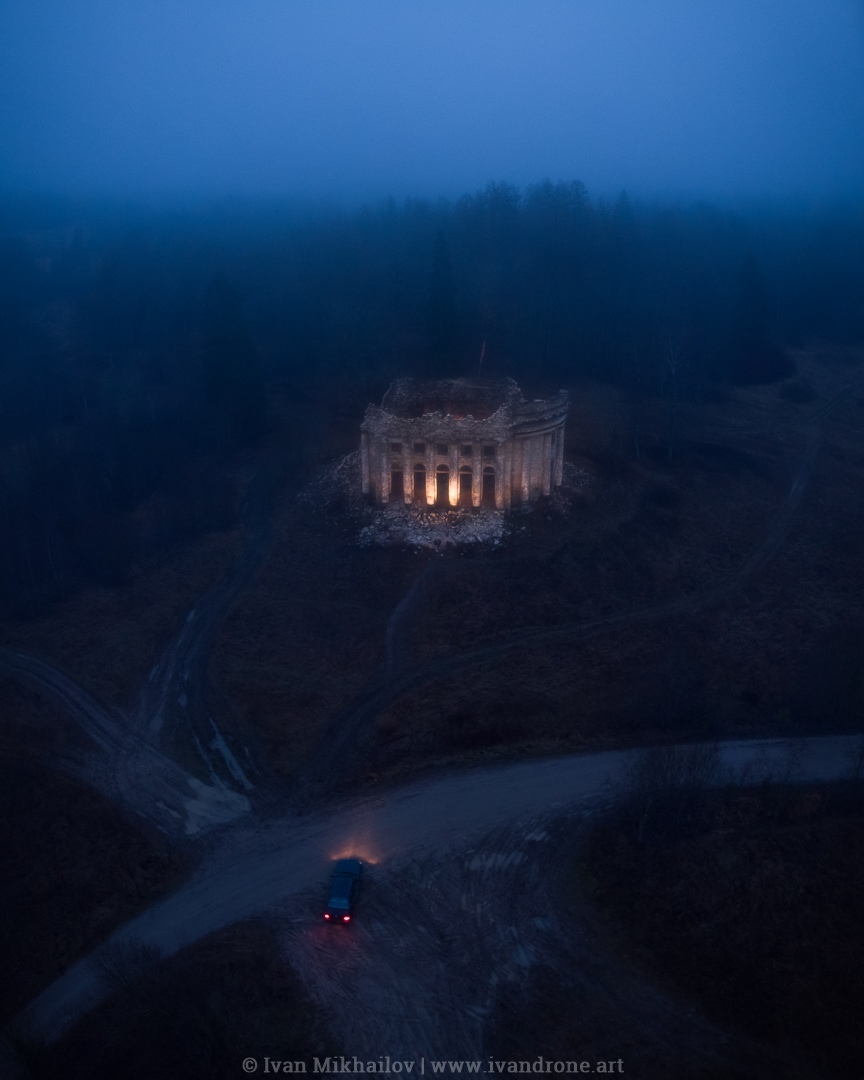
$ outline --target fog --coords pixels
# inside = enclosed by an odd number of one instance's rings
[[[851,0],[698,0],[593,0],[510,2],[329,2],[310,5],[269,0],[191,2],[92,0],[5,0],[0,11],[0,189],[96,195],[265,194],[348,200],[460,194],[500,179],[520,186],[543,178],[582,180],[592,193],[748,199],[834,200],[856,195],[864,182],[864,13]]]
[[[564,1067],[656,1078],[864,1076],[864,730],[864,0],[0,0],[0,972],[0,1076],[220,1080],[354,1057],[373,1071],[383,1051],[458,1071]],[[369,863],[358,906],[325,924],[328,861],[345,856]]]

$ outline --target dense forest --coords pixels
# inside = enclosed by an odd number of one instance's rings
[[[140,561],[189,536],[236,523],[240,506],[226,477],[229,464],[251,458],[268,429],[268,392],[277,387],[297,405],[289,452],[306,468],[350,447],[357,430],[346,425],[344,447],[315,439],[323,410],[357,418],[398,374],[510,374],[532,392],[588,378],[613,382],[630,396],[702,395],[718,384],[779,381],[795,373],[788,349],[822,341],[857,344],[864,340],[864,213],[859,209],[734,212],[706,204],[666,205],[593,200],[577,182],[519,189],[501,184],[455,201],[387,203],[353,210],[228,201],[215,205],[145,207],[6,197],[0,211],[0,614],[32,619],[83,584],[117,584]]]

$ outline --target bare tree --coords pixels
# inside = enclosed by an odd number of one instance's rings
[[[675,331],[666,331],[663,338],[663,359],[664,383],[669,393],[669,417],[667,443],[668,459],[672,459],[676,447],[678,435],[680,387],[684,365],[683,332],[679,329]]]
[[[688,814],[692,814],[701,805],[706,792],[723,781],[724,775],[716,745],[712,744],[690,746],[670,746],[650,748],[635,755],[625,775],[624,794],[635,820],[636,840],[641,843],[649,826],[671,831],[678,830]]]
[[[860,736],[856,741],[847,751],[845,755],[849,763],[848,779],[856,784],[861,782],[864,777],[864,736]]]

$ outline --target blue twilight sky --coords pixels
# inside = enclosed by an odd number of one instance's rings
[[[0,189],[107,194],[276,194],[349,199],[412,195],[455,195],[501,179],[522,185],[545,178],[583,180],[592,194],[613,194],[622,188],[639,195],[814,199],[854,197],[864,192],[864,5],[857,0],[303,0],[0,0]]]

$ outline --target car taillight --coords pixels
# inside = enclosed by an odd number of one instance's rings
[[[331,919],[330,918],[329,912],[324,914],[324,919],[327,920]]]
[[[350,916],[346,915],[347,916],[343,916],[343,921],[345,922],[349,922],[350,920]]]

